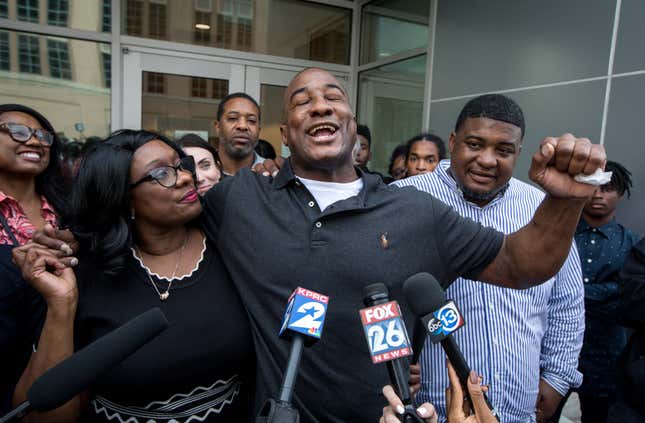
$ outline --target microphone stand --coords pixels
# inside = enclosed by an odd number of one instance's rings
[[[300,360],[302,354],[304,343],[303,335],[298,334],[293,335],[293,341],[278,400],[268,399],[263,406],[256,420],[256,423],[299,423],[300,419],[299,412],[295,409],[291,403]]]
[[[5,423],[10,422],[14,420],[18,421],[27,415],[30,410],[31,405],[29,401],[25,401],[19,405],[12,411],[1,418],[0,419],[0,423]]]

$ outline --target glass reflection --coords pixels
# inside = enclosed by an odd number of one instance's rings
[[[105,44],[57,37],[42,36],[2,30],[0,36],[0,103],[19,103],[32,107],[47,117],[64,141],[82,141],[93,136],[105,137],[110,131],[110,46]]]
[[[359,89],[358,120],[370,128],[372,137],[372,157],[369,168],[387,174],[389,156],[396,146],[413,136],[421,132],[426,66],[426,54],[359,73]]]
[[[295,58],[342,64],[349,64],[351,10],[330,6],[293,0],[197,0],[189,2],[182,0],[122,0],[124,34],[241,51],[246,51]]]

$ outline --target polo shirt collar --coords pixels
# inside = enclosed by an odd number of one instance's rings
[[[291,159],[286,160],[273,181],[275,188],[282,189],[286,187],[290,184],[296,182],[296,176],[293,171],[290,160]],[[364,186],[358,196],[360,200],[364,203],[365,195],[366,192],[375,190],[378,185],[382,183],[381,178],[377,175],[364,172],[359,168],[355,166],[354,168],[360,178],[362,178]]]

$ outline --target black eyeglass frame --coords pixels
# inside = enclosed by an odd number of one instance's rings
[[[180,159],[178,164],[174,166],[163,166],[157,167],[149,171],[148,174],[130,185],[130,189],[134,189],[141,184],[148,181],[154,181],[165,188],[171,188],[176,185],[178,178],[178,171],[182,170],[190,172],[194,180],[196,171],[195,162],[193,156],[187,155]],[[164,185],[160,180],[161,179],[156,177],[152,174],[161,169],[170,169],[172,173],[174,173],[174,182],[168,186]]]
[[[11,122],[4,122],[0,124],[0,130],[7,132],[13,141],[23,144],[27,142],[35,135],[40,144],[44,146],[49,147],[54,144],[54,135],[47,130],[39,129],[35,129],[23,124]],[[14,128],[18,127],[25,128],[28,132],[28,136],[25,140],[16,138],[16,133]]]

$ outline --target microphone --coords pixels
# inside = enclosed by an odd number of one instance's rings
[[[291,342],[291,348],[279,395],[278,400],[270,399],[266,401],[256,419],[256,423],[299,423],[299,412],[291,405],[300,360],[304,346],[310,347],[321,338],[328,305],[329,297],[297,286],[289,298],[279,333],[279,337]]]
[[[132,354],[168,327],[168,322],[160,309],[155,307],[134,318],[108,334],[96,340],[45,372],[32,385],[27,392],[27,399],[12,411],[0,419],[0,423],[7,422],[15,418],[21,418],[31,411],[46,412],[59,407],[90,386],[97,378]]]
[[[406,329],[397,301],[389,301],[388,289],[383,283],[375,283],[363,288],[363,303],[368,307],[359,311],[370,353],[374,364],[386,362],[389,377],[395,391],[404,405],[405,411],[401,417],[403,422],[424,422],[417,415],[412,404],[412,400],[409,390],[409,362],[405,357],[412,354]]]
[[[472,403],[467,387],[467,381],[471,370],[457,344],[451,334],[465,324],[464,320],[453,301],[447,301],[445,292],[434,277],[428,273],[419,273],[410,277],[404,282],[403,289],[404,294],[414,314],[418,316],[422,325],[427,331],[433,343],[440,343],[454,368],[464,389],[465,393],[473,411]],[[484,400],[494,416],[499,420],[497,412],[488,399],[485,393],[483,393]]]
[[[418,317],[416,318],[413,330],[412,343],[412,348],[413,354],[410,360],[410,364],[417,364],[422,351],[424,347],[425,341],[427,337],[425,328],[423,324]]]

